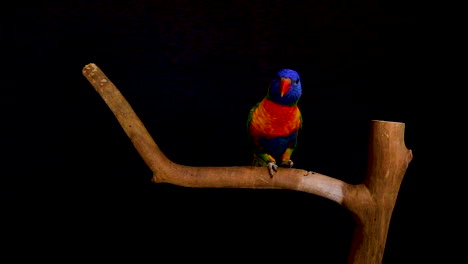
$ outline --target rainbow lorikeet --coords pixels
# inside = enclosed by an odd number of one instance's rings
[[[271,178],[278,169],[277,161],[281,162],[280,166],[285,167],[293,167],[293,162],[291,156],[297,145],[297,140],[298,132],[302,125],[302,116],[298,106],[298,102],[302,94],[301,84],[299,75],[296,71],[289,69],[281,69],[273,79],[268,89],[266,96],[250,110],[247,123],[249,139],[252,147],[254,157],[253,162],[253,166],[264,166],[268,168]]]

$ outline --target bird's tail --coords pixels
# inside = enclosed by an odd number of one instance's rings
[[[260,163],[254,158],[252,162],[252,166],[259,167],[261,167]]]
[[[266,167],[268,165],[266,161],[265,161],[260,157],[258,155],[254,154],[252,164],[252,166],[261,167]]]

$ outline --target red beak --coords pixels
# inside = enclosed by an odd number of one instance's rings
[[[282,77],[280,81],[280,96],[283,97],[290,89],[291,83],[291,79]]]

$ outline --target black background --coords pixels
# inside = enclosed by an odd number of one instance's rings
[[[294,157],[295,167],[318,172],[352,183],[361,183],[366,171],[368,134],[371,120],[405,122],[405,142],[414,155],[401,186],[388,235],[383,263],[413,263],[423,258],[436,231],[427,228],[429,213],[423,202],[424,183],[427,173],[423,171],[425,155],[423,120],[427,115],[423,98],[433,96],[427,89],[421,94],[427,83],[429,29],[426,6],[414,2],[334,1],[139,1],[63,1],[58,5],[42,3],[2,10],[4,81],[2,96],[2,149],[7,153],[2,175],[0,190],[8,236],[8,244],[29,254],[16,255],[61,259],[122,259],[127,256],[134,263],[139,258],[204,261],[285,260],[292,263],[305,260],[317,263],[345,263],[352,236],[353,219],[341,206],[320,197],[294,191],[234,189],[193,189],[150,182],[151,174],[110,110],[81,73],[87,63],[96,63],[123,93],[164,153],[176,163],[194,166],[229,166],[250,165],[250,155],[246,140],[245,123],[249,109],[264,96],[273,73],[282,68],[296,69],[302,77],[303,95],[299,103],[305,121]]]

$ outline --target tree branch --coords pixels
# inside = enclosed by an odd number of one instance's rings
[[[143,159],[153,173],[153,183],[169,183],[181,186],[203,188],[260,188],[285,189],[310,193],[329,199],[343,206],[352,212],[356,221],[355,235],[349,256],[349,262],[354,264],[361,263],[373,264],[381,262],[389,223],[400,185],[408,165],[412,158],[412,153],[404,146],[404,123],[380,121],[372,121],[369,153],[369,170],[365,180],[362,184],[352,185],[331,177],[314,172],[290,168],[282,168],[271,178],[266,168],[246,166],[234,167],[194,167],[177,164],[168,159],[162,152],[122,94],[97,65],[90,63],[83,68],[83,74],[104,100],[111,110]]]
[[[337,179],[320,174],[303,170],[282,168],[271,178],[266,169],[258,167],[193,167],[176,164],[168,159],[162,152],[122,94],[104,73],[94,64],[89,64],[83,68],[83,73],[110,108],[139,153],[153,173],[153,183],[169,183],[189,187],[212,188],[281,188],[307,192],[324,197],[342,204],[344,190],[348,184]]]

